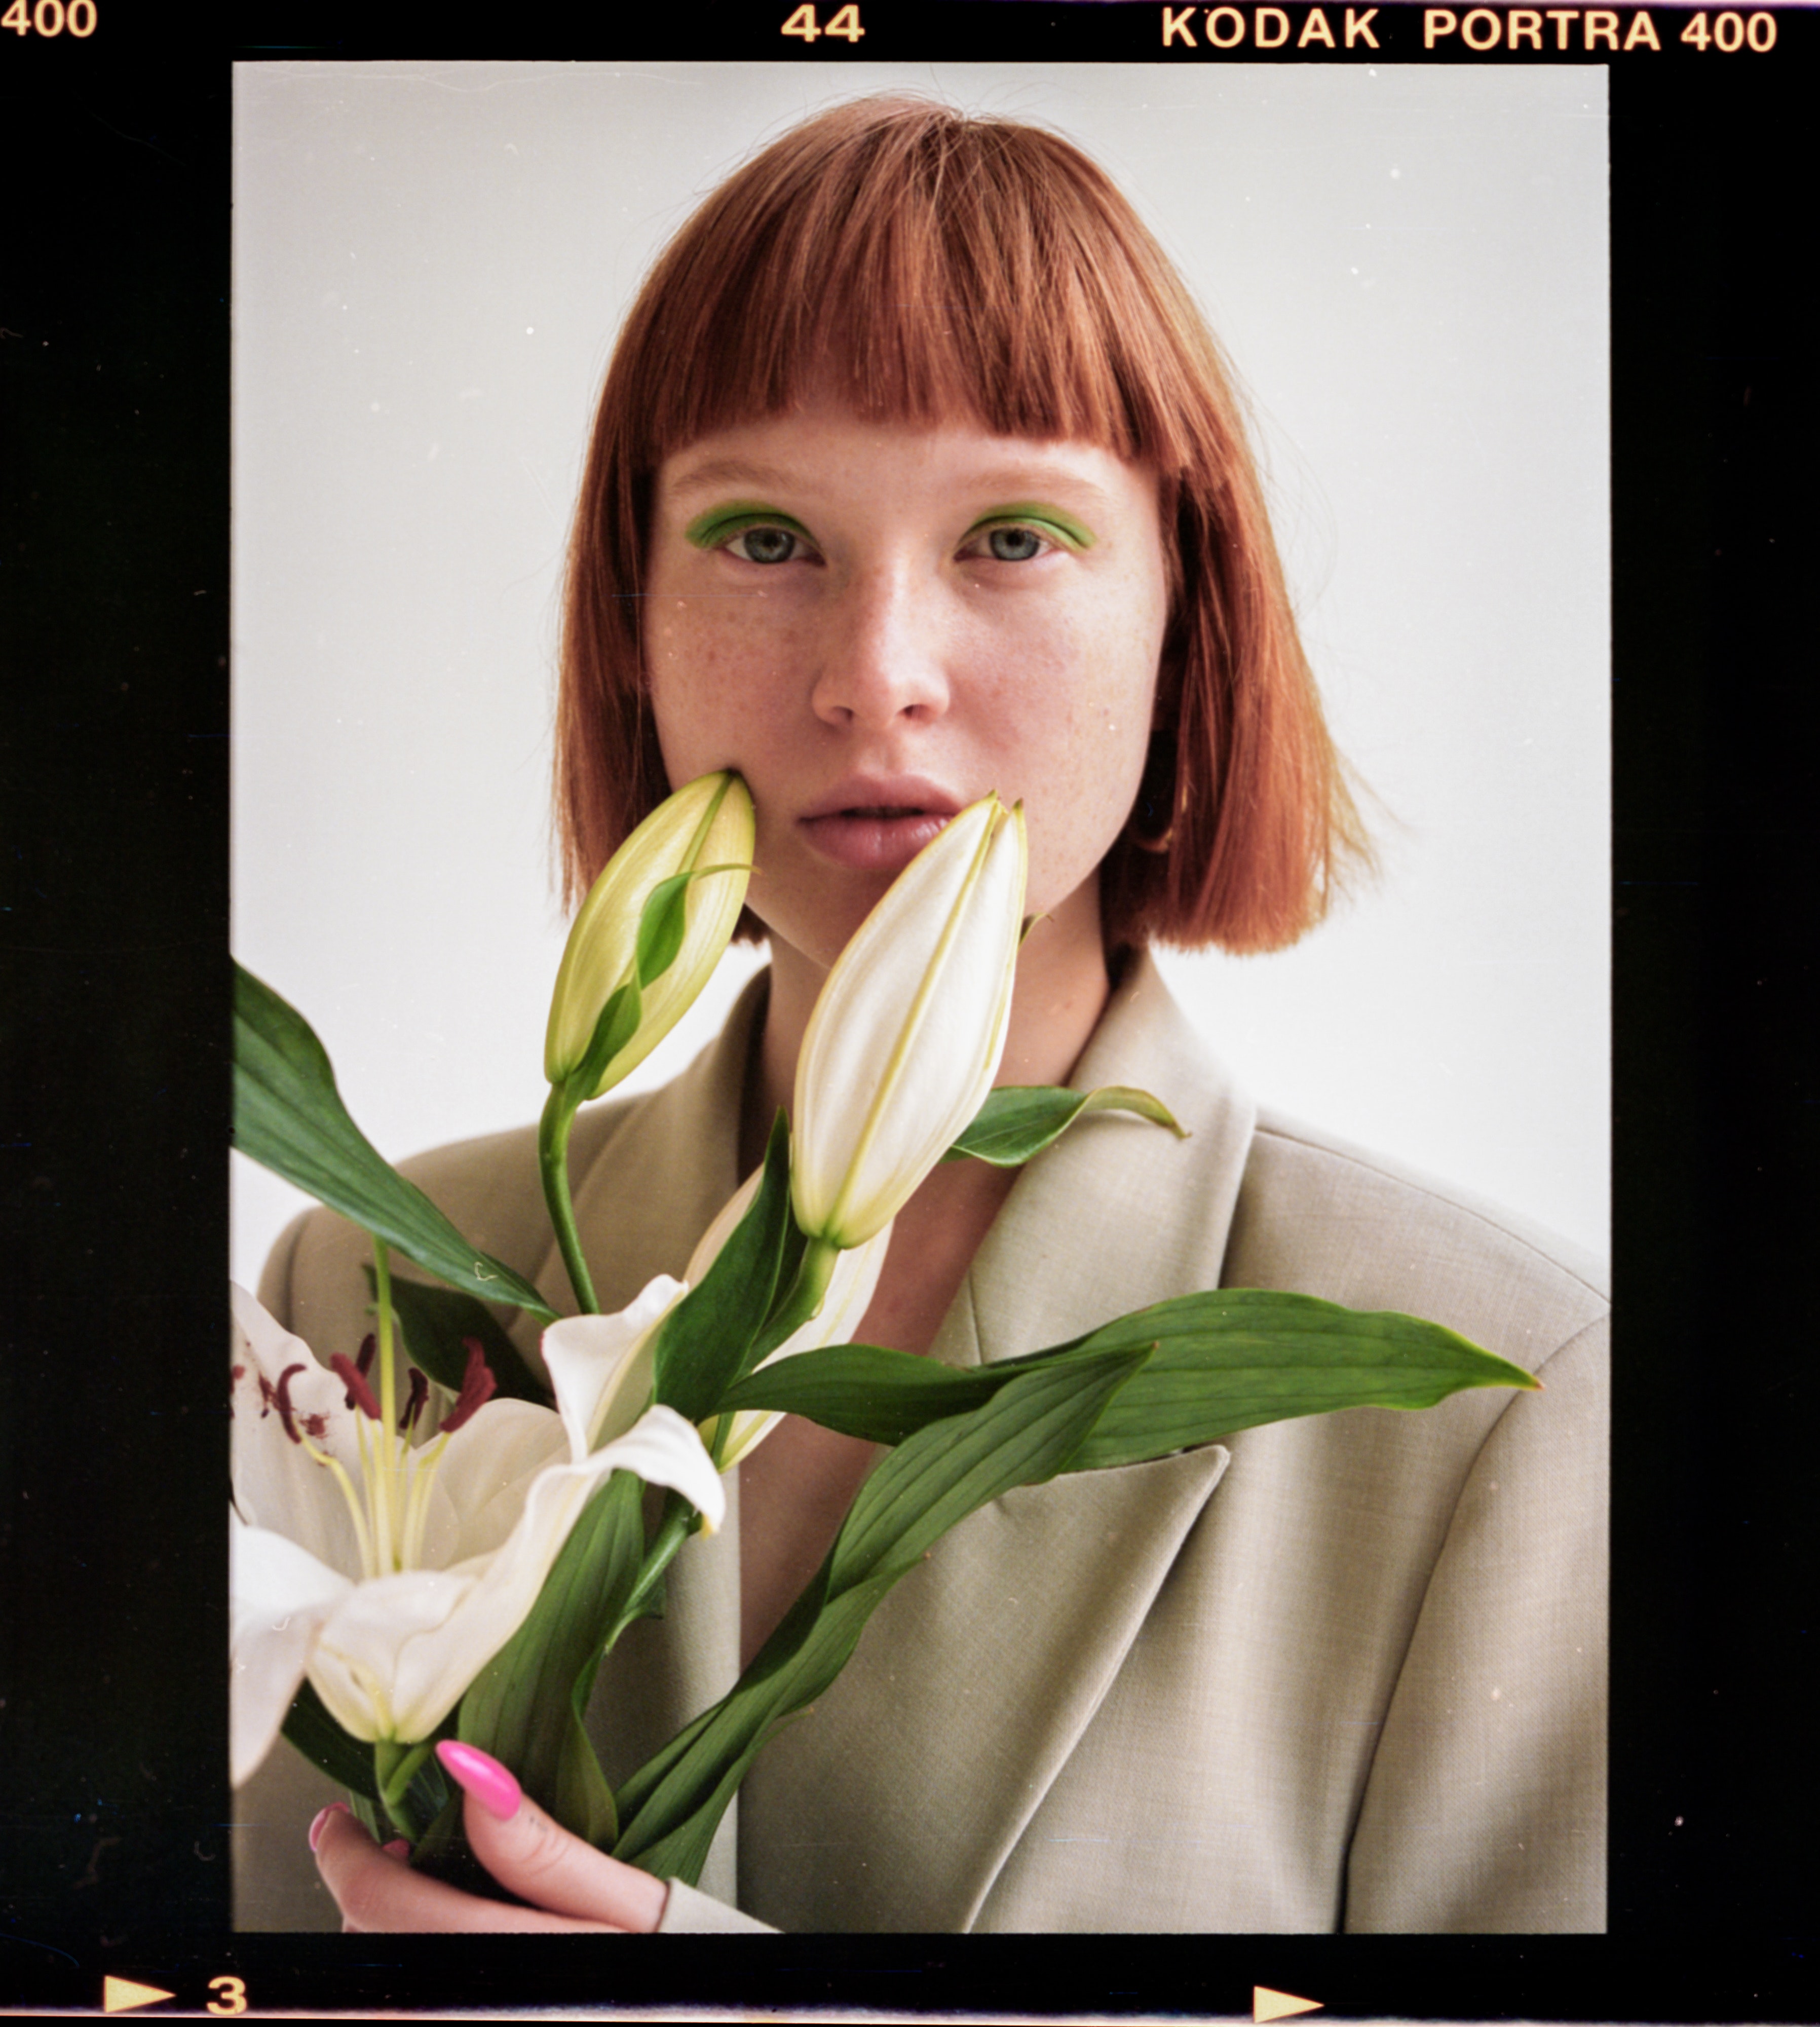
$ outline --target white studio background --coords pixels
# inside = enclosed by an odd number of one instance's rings
[[[1608,357],[1605,73],[1598,68],[663,65],[640,66],[390,64],[243,66],[236,72],[234,253],[234,951],[316,1027],[355,1118],[390,1157],[537,1116],[544,1014],[564,933],[548,877],[549,726],[563,548],[593,408],[614,332],[652,256],[704,193],[763,140],[837,97],[899,88],[1059,127],[1114,174],[1183,270],[1250,392],[1292,587],[1340,743],[1368,785],[1386,877],[1296,951],[1268,958],[1165,958],[1169,977],[1216,1050],[1264,1103],[1450,1179],[1603,1251],[1608,1204]],[[232,1268],[249,1285],[301,1196],[236,1158]],[[701,1006],[633,1083],[670,1076],[709,1036],[755,958],[735,952]]]

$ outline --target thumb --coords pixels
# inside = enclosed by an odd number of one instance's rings
[[[522,1793],[516,1780],[500,1763],[474,1745],[446,1740],[437,1746],[437,1760],[465,1793],[464,1828],[470,1845],[495,1880],[511,1892],[546,1911],[626,1931],[654,1932],[662,1918],[669,1892],[664,1882],[609,1856],[565,1829]]]

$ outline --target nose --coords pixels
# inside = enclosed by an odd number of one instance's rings
[[[815,714],[829,724],[867,731],[884,731],[901,725],[932,722],[948,708],[949,693],[939,600],[904,570],[881,567],[854,574],[830,599],[811,695]]]

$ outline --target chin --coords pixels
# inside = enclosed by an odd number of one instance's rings
[[[888,878],[872,882],[870,891],[850,897],[843,903],[825,896],[814,907],[804,905],[767,906],[765,898],[748,889],[748,906],[760,922],[775,958],[783,951],[789,951],[821,969],[829,969],[891,884]]]

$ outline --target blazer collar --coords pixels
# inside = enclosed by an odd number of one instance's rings
[[[1217,1286],[1257,1116],[1254,1105],[1216,1062],[1176,1006],[1148,951],[1134,952],[1070,1083],[1077,1090],[1118,1084],[1148,1091],[1164,1102],[1187,1132],[1183,1140],[1131,1113],[1089,1114],[1023,1172],[976,1257],[969,1279],[934,1344],[933,1354],[953,1364],[989,1362],[1042,1348],[1176,1292]]]

